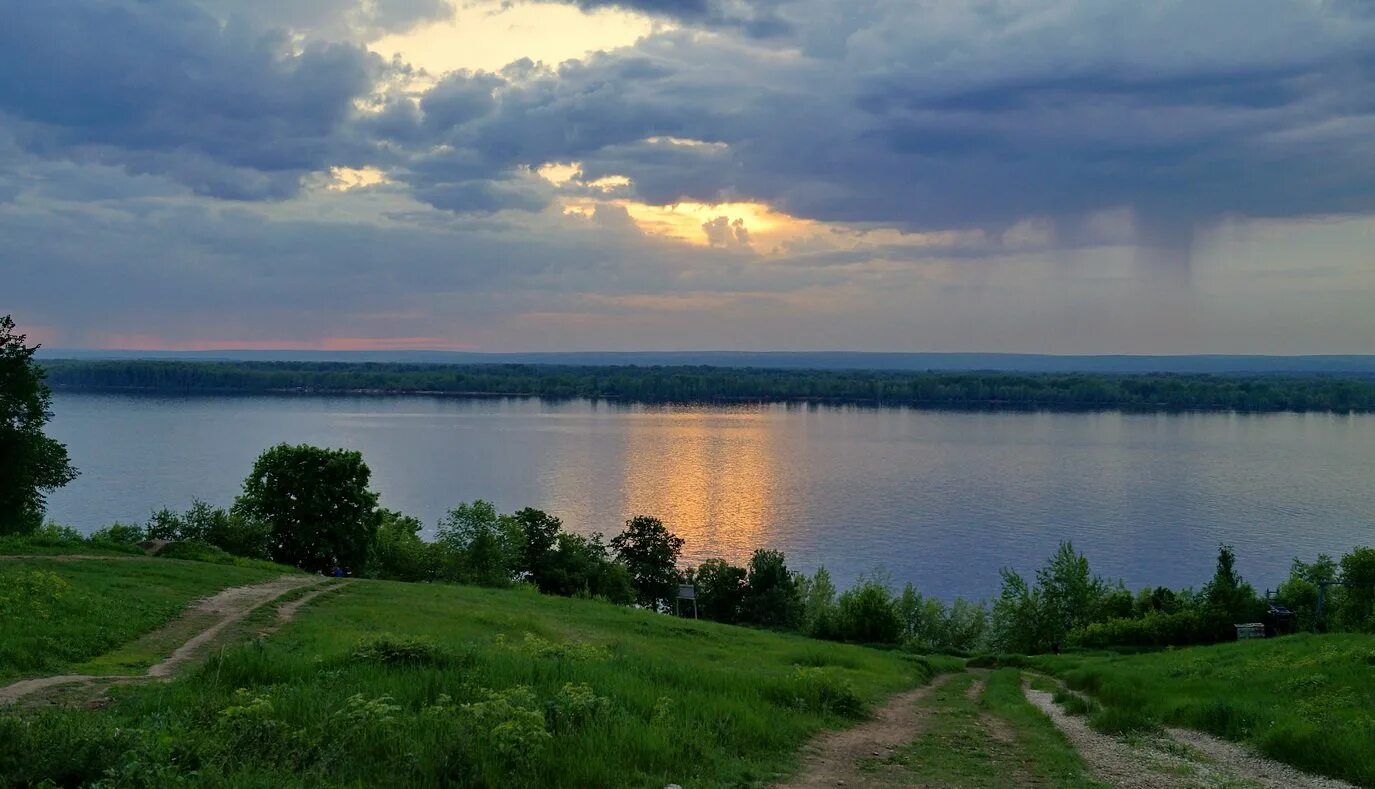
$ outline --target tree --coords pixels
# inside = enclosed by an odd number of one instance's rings
[[[523,536],[519,525],[512,517],[499,514],[494,505],[488,501],[479,500],[452,508],[439,525],[436,542],[443,557],[444,572],[448,580],[494,587],[509,586],[519,574],[523,545]]]
[[[543,592],[550,593],[552,589],[551,569],[554,558],[553,553],[563,524],[559,518],[539,510],[526,507],[510,516],[510,520],[521,535],[516,570],[529,576],[530,580]]]
[[[1002,585],[999,597],[994,600],[991,615],[991,638],[993,646],[1001,651],[1023,653],[1042,652],[1053,643],[1052,627],[1048,623],[1049,618],[1046,604],[1041,589],[1030,587],[1022,576],[1009,568],[1000,569]]]
[[[801,621],[803,605],[797,580],[787,566],[783,552],[759,549],[753,553],[750,563],[742,607],[743,618],[748,622],[767,627],[795,627]]]
[[[1231,545],[1220,545],[1214,577],[1203,589],[1203,594],[1209,608],[1219,615],[1231,620],[1232,623],[1251,622],[1260,618],[1260,605],[1253,587],[1244,581],[1235,568],[1236,557]]]
[[[661,610],[671,603],[681,577],[676,567],[684,541],[669,531],[659,519],[647,516],[637,516],[628,520],[624,531],[611,540],[611,546],[617,557],[629,570],[635,586],[637,604],[653,610]]]
[[[317,572],[328,572],[337,567],[358,571],[366,567],[369,550],[375,538],[379,522],[378,495],[369,489],[370,471],[359,452],[282,444],[265,451],[257,460],[234,507],[236,513],[248,519],[260,521],[270,527],[268,552],[272,560]]]
[[[1107,591],[1107,586],[1100,577],[1092,574],[1086,557],[1076,552],[1069,541],[1060,543],[1056,553],[1036,575],[1038,585],[1044,607],[1046,635],[1051,645],[1064,642],[1070,631],[1088,624],[1093,620]]]
[[[415,582],[430,580],[434,575],[431,545],[419,537],[423,526],[418,519],[395,511],[383,509],[379,513],[379,526],[369,559],[369,574],[374,577],[395,580]]]
[[[706,618],[731,624],[738,620],[745,595],[747,571],[718,558],[713,558],[705,561],[694,570],[689,571],[686,578],[695,588],[700,615]]]
[[[1342,590],[1336,610],[1338,626],[1344,630],[1375,632],[1375,549],[1367,547],[1357,547],[1341,558],[1341,579],[1348,585]]]
[[[837,637],[842,640],[865,643],[896,643],[902,638],[903,624],[898,605],[887,580],[877,577],[861,578],[855,586],[841,594],[838,601],[837,620]]]
[[[831,639],[836,637],[837,614],[836,601],[836,588],[827,570],[820,566],[810,578],[806,578],[799,584],[801,597],[803,601],[803,632],[813,637]]]
[[[587,537],[560,531],[556,539],[556,546],[549,559],[548,582],[552,593],[567,596],[582,596],[603,599],[613,603],[627,605],[635,600],[635,589],[630,575],[625,565],[611,560],[601,535],[597,534]]]
[[[46,505],[46,494],[72,481],[78,474],[70,464],[66,447],[43,433],[43,428],[51,418],[51,394],[44,382],[45,372],[33,359],[39,346],[27,346],[27,336],[15,332],[15,322],[7,315],[0,318],[0,534],[32,532],[41,525]]]

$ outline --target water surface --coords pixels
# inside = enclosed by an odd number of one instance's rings
[[[184,508],[194,496],[229,505],[259,452],[278,442],[301,442],[363,450],[384,505],[420,517],[430,526],[458,502],[487,497],[506,511],[529,505],[555,513],[574,531],[615,533],[631,514],[656,514],[684,539],[690,562],[714,555],[742,563],[756,546],[782,549],[800,569],[826,565],[842,584],[877,568],[942,598],[996,594],[1000,565],[1031,571],[1065,538],[1087,553],[1095,569],[1130,584],[1199,585],[1208,578],[1219,541],[1236,546],[1242,572],[1263,588],[1282,579],[1292,557],[1342,552],[1357,544],[1375,544],[1375,416],[1312,414],[1161,414],[944,411],[784,405],[736,407],[628,405],[574,401],[416,397],[211,396],[179,397],[58,393],[51,433],[67,444],[82,476],[50,498],[50,516],[87,532],[116,520],[137,521],[163,505]]]

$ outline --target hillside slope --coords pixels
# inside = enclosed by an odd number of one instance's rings
[[[748,785],[769,782],[795,765],[797,748],[820,729],[847,725],[885,695],[929,681],[937,669],[929,659],[735,627],[672,618],[589,601],[453,586],[359,581],[310,605],[310,610],[271,638],[232,647],[174,683],[112,689],[116,702],[102,710],[53,710],[0,715],[0,783],[28,783],[49,778],[68,785],[107,776],[127,783],[164,783],[193,774],[203,781],[282,786],[312,783],[382,785],[561,786]]]

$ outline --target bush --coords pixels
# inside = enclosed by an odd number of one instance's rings
[[[101,542],[124,546],[135,546],[147,539],[146,532],[142,526],[135,524],[116,523],[94,532],[87,538],[92,542]]]
[[[446,657],[438,645],[429,639],[399,636],[390,634],[383,634],[361,641],[350,656],[356,661],[387,666],[415,665],[433,665],[443,662]]]
[[[782,705],[823,715],[834,715],[851,719],[860,719],[867,715],[866,707],[849,681],[824,668],[797,667],[788,680],[769,694],[774,701]]]
[[[742,620],[765,627],[794,628],[802,621],[803,605],[797,578],[788,570],[783,552],[759,549],[755,551],[751,559],[740,608]]]
[[[1091,624],[1071,635],[1071,641],[1081,646],[1090,647],[1127,646],[1144,647],[1182,646],[1216,643],[1234,638],[1234,623],[1223,611],[1194,608],[1171,614],[1151,613],[1136,619],[1115,619]]]
[[[740,620],[746,593],[746,581],[748,574],[744,568],[734,566],[721,559],[708,559],[698,567],[688,572],[685,580],[695,587],[698,610],[702,617],[725,623],[734,623]]]
[[[519,525],[509,517],[501,515],[490,502],[480,500],[455,506],[440,522],[435,544],[442,576],[447,580],[493,587],[508,587],[517,579],[522,551],[523,539]]]
[[[840,640],[864,643],[896,644],[902,638],[903,624],[890,588],[882,580],[871,578],[860,580],[859,584],[840,595],[835,626],[835,636]]]
[[[422,540],[420,534],[422,526],[419,520],[391,510],[381,510],[378,530],[369,557],[368,574],[373,577],[391,580],[414,582],[431,580],[437,577],[439,570],[432,545]]]

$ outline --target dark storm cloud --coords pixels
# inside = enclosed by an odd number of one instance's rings
[[[1232,214],[1280,218],[1375,209],[1375,19],[1362,4],[1263,0],[1146,4],[1069,2],[840,2],[833,0],[576,0],[584,8],[614,5],[676,19],[683,28],[646,37],[630,47],[550,67],[520,60],[497,73],[451,72],[418,96],[385,82],[405,67],[385,64],[356,42],[448,13],[442,0],[241,0],[69,0],[59,5],[0,3],[0,118],[21,150],[53,160],[117,165],[132,173],[163,175],[203,195],[241,199],[279,198],[296,192],[303,176],[337,166],[377,166],[423,201],[456,213],[541,208],[556,192],[530,172],[547,163],[581,161],[584,170],[570,191],[608,175],[628,176],[634,196],[647,202],[760,200],[807,218],[891,225],[906,229],[1003,228],[1033,216],[1067,227],[1102,209],[1132,208],[1140,230],[1165,247],[1186,242],[1195,226]],[[772,37],[756,39],[746,23],[777,20]]]
[[[783,0],[573,0],[581,9],[618,8],[663,17],[700,26],[737,29],[752,37],[761,38],[783,35],[791,30],[792,26],[775,12],[774,7],[783,4]]]
[[[174,0],[68,0],[60,4],[6,3],[0,6],[0,113],[25,149],[52,158],[69,158],[119,163],[133,172],[166,174],[202,194],[239,199],[283,197],[295,191],[302,174],[359,158],[358,144],[349,140],[343,127],[353,111],[353,99],[369,92],[381,68],[379,59],[354,44],[313,42],[297,47],[280,31],[266,31],[234,22],[225,25],[196,6]]]
[[[230,0],[193,0],[206,11],[222,20],[240,20],[264,29],[283,28],[314,37],[335,39],[372,38],[389,33],[404,32],[423,22],[444,18],[453,11],[445,0]]]
[[[629,48],[505,82],[464,101],[429,127],[455,157],[497,168],[577,160],[590,178],[617,173],[631,178],[640,197],[656,204],[683,199],[758,199],[810,218],[891,224],[906,228],[1005,227],[1032,215],[1070,223],[1097,209],[1132,208],[1148,243],[1186,246],[1194,228],[1231,214],[1280,218],[1375,209],[1375,25],[1360,5],[1273,1],[1101,5],[1089,14],[1082,3],[843,3],[800,0],[766,6],[796,23],[782,46],[720,36],[703,38],[687,30],[653,36]],[[714,13],[716,5],[655,3],[639,7],[689,20]],[[701,150],[645,143],[650,137],[680,137],[725,145]]]

